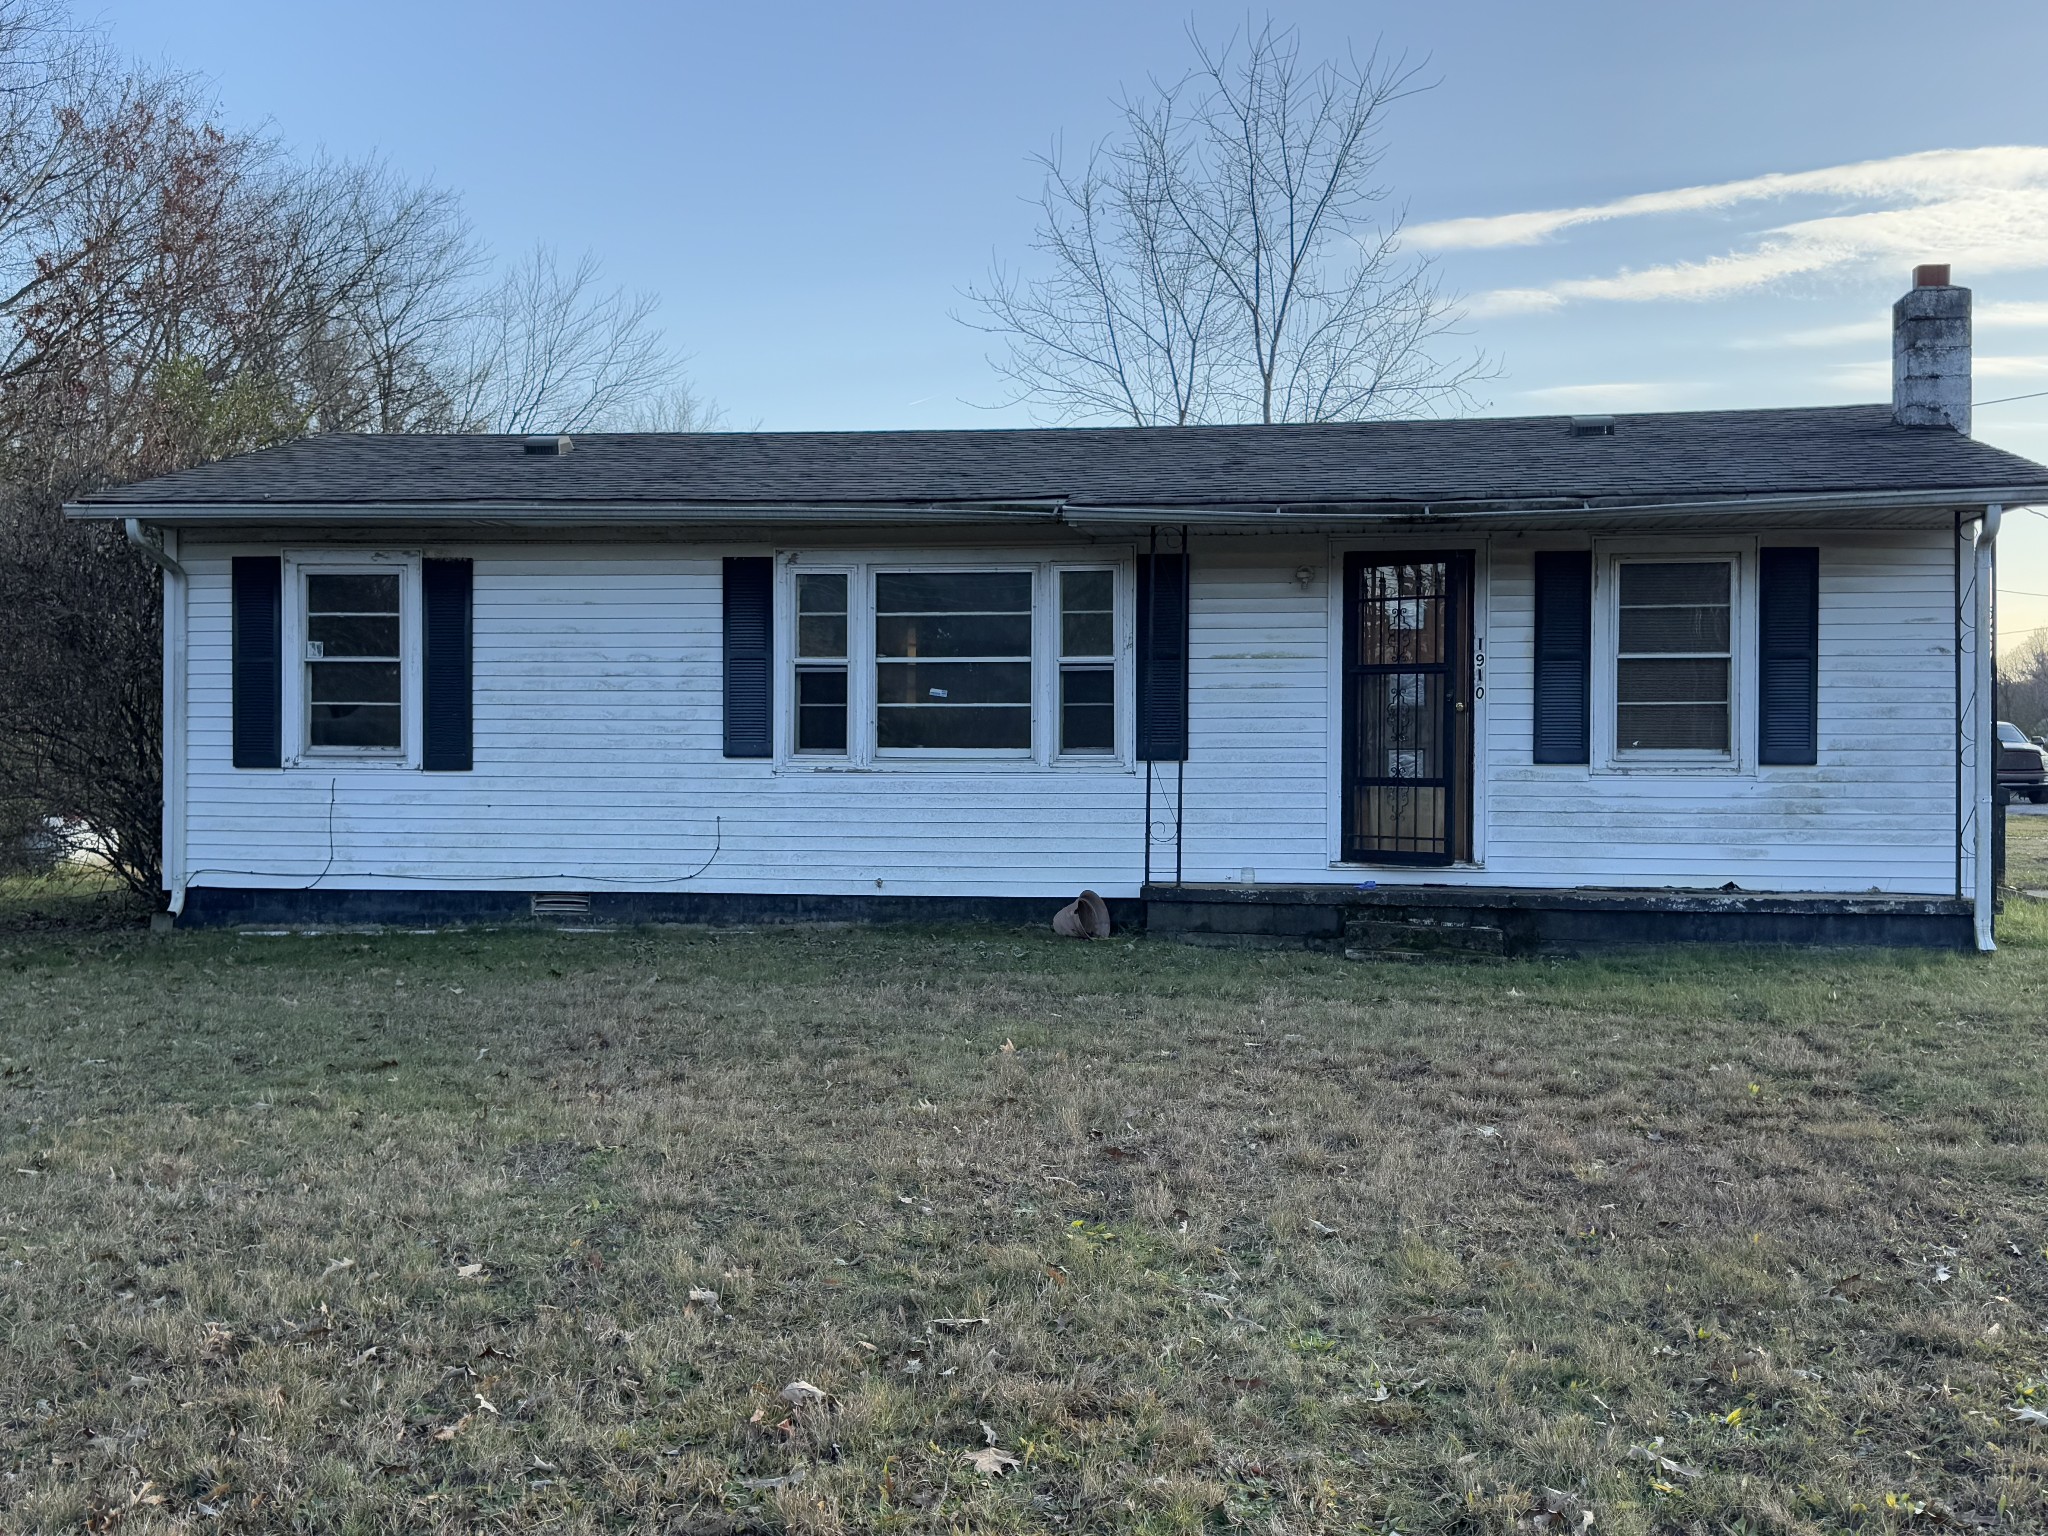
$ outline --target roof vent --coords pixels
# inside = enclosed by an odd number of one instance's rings
[[[1571,434],[1575,437],[1598,437],[1615,435],[1616,429],[1615,418],[1610,415],[1584,415],[1570,417]]]
[[[561,456],[571,452],[574,445],[573,438],[567,435],[547,435],[527,435],[523,442],[524,452],[530,455]]]

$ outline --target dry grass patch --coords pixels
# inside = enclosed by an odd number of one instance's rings
[[[17,933],[0,941],[0,1526],[11,1530],[608,1531],[1581,1531],[1824,1531],[2042,1527],[2048,1434],[2016,1409],[2048,1408],[2048,927],[2022,910],[1997,957],[1686,952],[1580,962],[1410,969],[989,931],[253,936]]]

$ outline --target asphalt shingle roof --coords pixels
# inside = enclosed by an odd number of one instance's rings
[[[1618,502],[1826,493],[1937,491],[2048,486],[2048,468],[1947,430],[1898,427],[1881,405],[1805,409],[1713,411],[1618,416],[1613,436],[1573,436],[1567,417],[1468,419],[1319,425],[872,432],[868,433],[581,434],[567,456],[528,455],[519,437],[323,435],[96,494],[86,507],[413,504],[457,510],[466,505],[886,505],[1061,500],[1077,505],[1158,507],[1509,502],[1561,499]]]

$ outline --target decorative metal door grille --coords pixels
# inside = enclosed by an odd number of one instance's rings
[[[1465,852],[1464,819],[1469,791],[1469,739],[1465,693],[1470,644],[1470,556],[1455,553],[1435,555],[1350,555],[1346,562],[1344,856],[1348,861],[1447,865]]]

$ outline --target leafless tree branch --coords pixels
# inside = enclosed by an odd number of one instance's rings
[[[1462,318],[1429,262],[1401,254],[1401,216],[1379,176],[1390,110],[1423,86],[1404,58],[1305,65],[1296,34],[1269,23],[1247,40],[1212,49],[1190,28],[1196,65],[1183,79],[1120,103],[1121,132],[1071,173],[1057,151],[1044,159],[1034,277],[1025,278],[997,263],[985,284],[968,290],[973,325],[1005,343],[991,361],[1017,401],[1056,421],[1121,420],[1137,424],[1345,420],[1431,412],[1470,405],[1472,387],[1495,373],[1483,355],[1442,362],[1436,352]]]

